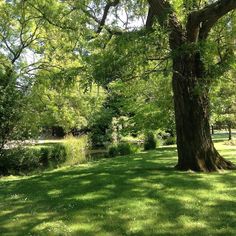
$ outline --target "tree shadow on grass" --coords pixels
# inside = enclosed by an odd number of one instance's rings
[[[185,173],[172,170],[176,157],[175,147],[158,149],[151,152],[134,155],[130,157],[121,157],[105,160],[79,167],[75,167],[48,172],[35,176],[1,182],[0,188],[1,192],[0,199],[0,231],[2,235],[26,235],[30,233],[34,235],[209,235],[215,232],[230,234],[236,232],[234,219],[228,219],[227,223],[228,227],[222,228],[224,217],[229,216],[223,211],[223,207],[229,210],[235,207],[233,195],[236,196],[235,188],[230,194],[228,200],[221,198],[222,194],[226,194],[228,188],[235,183],[235,173],[219,175],[215,174],[206,176],[201,174]],[[215,196],[209,195],[209,191],[215,194]],[[223,186],[221,190],[218,184]]]

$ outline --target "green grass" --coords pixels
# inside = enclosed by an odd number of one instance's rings
[[[227,141],[228,139],[228,131],[226,130],[215,130],[214,135],[213,133],[212,137],[215,142]],[[232,129],[232,138],[234,139],[236,134],[236,130],[234,129]]]
[[[39,175],[20,177],[11,176],[0,179],[0,235],[6,236],[17,235],[100,235],[186,235],[192,236],[207,235],[236,235],[236,171],[219,173],[203,174],[188,172],[179,172],[172,169],[176,162],[176,152],[175,147],[160,147],[155,151],[133,155],[128,157],[121,157],[93,162],[75,167],[69,167],[43,173]],[[224,156],[236,162],[236,146],[224,146],[223,143],[217,143],[217,147]]]

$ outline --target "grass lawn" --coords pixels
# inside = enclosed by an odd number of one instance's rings
[[[172,169],[176,162],[176,150],[174,146],[158,148],[155,152],[142,153],[127,157],[102,160],[74,167],[69,167],[47,172],[37,175],[21,177],[4,177],[0,179],[0,236],[21,235],[117,235],[189,235],[193,236],[206,235],[236,235],[236,171],[220,173],[202,174],[187,172],[179,172]],[[221,142],[217,142],[216,147],[225,157],[236,162],[236,146],[226,146]]]

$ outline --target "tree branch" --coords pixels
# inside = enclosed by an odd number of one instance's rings
[[[148,15],[146,21],[146,27],[147,29],[151,29],[154,22],[154,14],[151,7],[149,7]]]
[[[207,38],[209,33],[211,29],[219,19],[225,15],[229,12],[235,9],[236,9],[236,1],[234,0],[218,0],[218,1],[207,6],[197,11],[193,11],[193,12],[189,14],[187,23],[186,27],[187,33],[187,38],[189,42],[194,42],[198,40],[198,39],[203,40]]]
[[[110,8],[113,7],[117,6],[119,4],[119,0],[115,0],[112,2],[108,2],[105,7],[104,10],[103,15],[98,28],[97,32],[98,34],[102,31],[103,27],[105,24],[105,22],[107,18]]]
[[[167,27],[170,31],[170,35],[169,39],[171,49],[175,49],[177,48],[182,44],[185,39],[185,33],[180,22],[179,21],[169,1],[163,0],[148,0],[151,10],[158,21],[161,27]]]

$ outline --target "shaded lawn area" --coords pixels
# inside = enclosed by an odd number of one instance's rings
[[[218,142],[227,141],[228,139],[228,132],[225,130],[215,130],[215,132],[212,136],[212,137],[214,141],[214,142]],[[232,129],[232,133],[231,133],[233,140],[236,134],[236,130],[234,129]]]
[[[172,169],[176,162],[176,147],[163,147],[153,151],[129,156],[103,160],[75,167],[58,169],[58,170],[45,172],[39,175],[24,177],[5,177],[0,179],[0,235],[8,236],[13,235],[112,235],[218,235],[236,235],[236,171],[220,173],[204,174],[179,172]],[[236,146],[226,146],[221,143],[217,143],[217,147],[224,156],[236,162]]]

